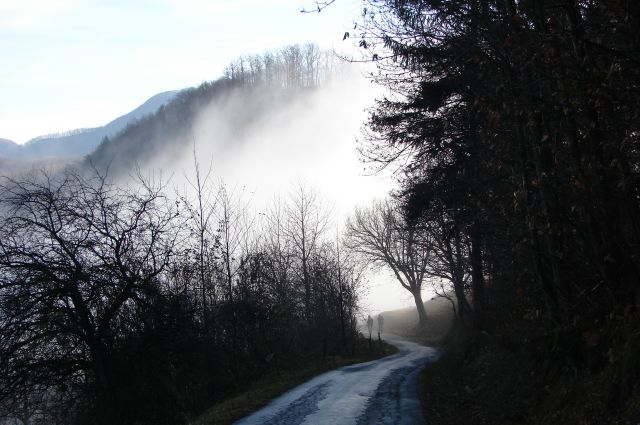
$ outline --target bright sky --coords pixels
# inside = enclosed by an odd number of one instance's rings
[[[262,52],[289,44],[314,42],[325,48],[349,49],[350,42],[341,42],[344,32],[351,29],[360,12],[359,0],[340,0],[321,13],[301,14],[301,7],[313,8],[314,3],[309,0],[0,0],[0,137],[23,143],[36,136],[78,128],[99,126],[133,109],[153,95],[163,91],[189,87],[220,77],[223,69],[230,61],[243,54]]]
[[[361,0],[339,0],[320,13],[300,14],[301,7],[314,8],[311,0],[0,0],[0,137],[23,143],[36,136],[79,128],[100,126],[130,111],[157,93],[194,86],[220,77],[225,66],[240,55],[258,53],[296,43],[316,42],[320,47],[348,51],[354,47],[351,41],[342,41],[343,32],[351,31],[360,14]],[[410,295],[388,276],[376,273],[363,304],[366,313],[413,304]]]

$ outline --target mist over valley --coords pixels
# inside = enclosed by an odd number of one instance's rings
[[[638,63],[640,3],[632,1],[456,0],[441,1],[339,0],[284,0],[113,2],[90,0],[3,0],[0,4],[0,266],[0,425],[176,425],[279,424],[391,425],[546,424],[614,425],[640,423],[640,116]]]

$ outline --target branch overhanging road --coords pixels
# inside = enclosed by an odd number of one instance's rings
[[[314,424],[351,425],[405,425],[424,424],[419,400],[417,394],[417,378],[423,366],[438,359],[440,355],[439,350],[407,341],[399,337],[387,334],[383,339],[399,349],[396,354],[374,361],[344,367],[323,374],[291,390],[273,401],[262,409],[237,422],[236,425],[310,425]]]

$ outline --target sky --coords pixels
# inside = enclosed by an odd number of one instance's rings
[[[300,13],[301,8],[314,8],[313,0],[0,0],[0,137],[23,143],[37,136],[74,129],[100,126],[132,110],[157,93],[194,86],[219,78],[229,62],[244,54],[258,54],[290,44],[313,42],[323,48],[355,53],[352,40],[343,41],[344,31],[351,31],[360,13],[360,0],[339,0],[319,13]],[[412,297],[384,273],[371,274],[371,285],[362,301],[365,313],[413,305]],[[352,127],[356,133],[363,118],[361,113]],[[346,161],[358,162],[353,153]],[[352,192],[360,190],[354,179]],[[346,186],[337,180],[336,187]]]
[[[242,54],[259,53],[289,44],[313,42],[324,48],[348,49],[352,47],[349,41],[342,42],[343,33],[352,27],[360,12],[360,2],[356,0],[340,0],[319,13],[299,13],[302,8],[314,8],[314,3],[310,0],[0,0],[0,137],[23,143],[36,136],[79,128],[100,126],[133,109],[155,94],[165,91],[189,87],[218,78],[227,64]]]

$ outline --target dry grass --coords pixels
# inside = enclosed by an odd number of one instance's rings
[[[410,340],[419,343],[427,345],[439,345],[452,328],[454,321],[454,315],[451,303],[447,300],[443,298],[434,298],[424,303],[427,314],[427,324],[425,328],[418,327],[418,316],[415,308],[407,308],[383,312],[384,322],[384,332],[391,333],[405,337]]]
[[[322,373],[345,366],[377,359],[396,353],[396,348],[388,344],[375,342],[371,351],[367,341],[361,340],[357,351],[361,354],[354,357],[341,357],[335,356],[327,358],[318,363],[311,364],[306,367],[290,371],[281,371],[272,373],[255,382],[251,387],[244,392],[232,398],[223,401],[211,407],[189,425],[224,425],[231,424],[240,419],[263,407],[276,397]]]
[[[273,373],[266,376],[256,382],[244,392],[211,407],[189,425],[224,425],[232,423],[267,405],[270,401],[295,387],[324,372],[348,365],[376,359],[395,353],[398,349],[385,343],[381,347],[376,340],[373,344],[374,350],[369,351],[368,341],[363,340],[358,351],[362,354],[352,358],[336,357],[327,358],[323,361],[298,370]],[[428,319],[427,326],[422,330],[418,325],[418,317],[415,307],[383,312],[384,320],[384,332],[392,333],[403,336],[410,340],[427,345],[438,345],[451,328],[454,316],[450,302],[441,298],[436,298],[425,302]]]
[[[447,338],[445,345],[446,353],[437,363],[430,365],[423,371],[419,385],[419,391],[425,418],[430,425],[542,425],[551,424],[574,425],[640,425],[640,369],[637,365],[640,351],[640,342],[627,336],[637,334],[637,316],[629,315],[625,321],[629,327],[619,331],[621,344],[610,349],[619,357],[610,357],[599,369],[583,367],[579,369],[567,361],[567,355],[549,358],[553,354],[543,348],[534,352],[531,346],[514,343],[515,337],[522,328],[516,323],[505,322],[503,329],[511,326],[506,338],[504,334],[456,330],[456,338]]]

